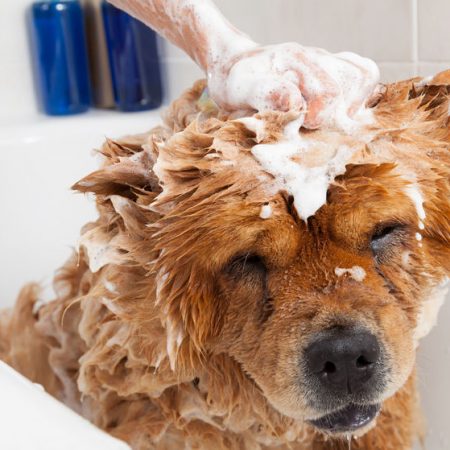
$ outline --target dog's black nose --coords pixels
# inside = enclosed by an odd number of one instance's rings
[[[317,339],[313,341],[305,351],[305,358],[309,376],[321,383],[322,387],[336,394],[349,394],[370,391],[370,382],[378,369],[380,356],[380,348],[377,338],[373,335],[366,331],[341,328],[335,328],[322,333]]]

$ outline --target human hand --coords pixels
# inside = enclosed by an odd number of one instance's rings
[[[210,95],[220,106],[230,110],[241,109],[299,111],[306,113],[303,126],[313,129],[324,125],[339,123],[352,118],[366,102],[377,86],[379,78],[379,70],[374,62],[350,52],[332,54],[321,49],[304,47],[295,42],[265,47],[257,47],[234,56],[209,69],[208,83]]]

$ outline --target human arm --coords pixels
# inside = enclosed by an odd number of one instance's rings
[[[231,25],[210,0],[109,0],[116,6],[138,18],[187,53],[207,73],[210,95],[222,107],[229,110],[243,109],[268,110],[296,110],[305,112],[304,127],[316,128],[330,121],[336,114],[353,116],[366,101],[378,83],[378,69],[372,61],[351,53],[333,55],[322,50],[291,43],[262,47]]]

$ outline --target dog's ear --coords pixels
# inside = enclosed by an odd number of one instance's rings
[[[108,139],[97,152],[104,157],[102,168],[90,174],[72,186],[74,190],[102,195],[120,195],[128,197],[134,197],[134,191],[141,191],[152,192],[157,194],[161,192],[160,182],[153,168],[159,154],[159,148],[175,133],[186,128],[195,119],[199,112],[197,101],[205,88],[206,84],[205,80],[200,80],[195,83],[192,88],[186,90],[180,98],[171,104],[165,115],[165,125],[155,127],[148,133],[126,136],[116,140]]]
[[[90,192],[100,196],[119,195],[130,198],[135,198],[133,191],[144,191],[154,193],[153,197],[161,191],[157,178],[153,171],[155,157],[154,150],[157,140],[161,138],[162,130],[154,129],[151,134],[145,134],[127,137],[119,140],[107,139],[98,152],[104,157],[103,164],[100,169],[91,173],[73,185],[72,189],[85,193]]]
[[[424,237],[428,238],[431,244],[430,249],[437,259],[436,264],[442,267],[446,270],[448,276],[450,276],[450,142],[447,141],[447,145],[441,153],[441,158],[432,159],[435,164],[430,170],[430,176],[421,178],[419,182],[424,198],[424,208],[426,215],[424,223],[425,227],[420,232]]]
[[[423,234],[439,244],[433,247],[433,252],[438,260],[438,264],[445,268],[446,272],[450,276],[450,122],[449,118],[450,108],[450,69],[436,75],[431,79],[421,83],[415,90],[415,95],[421,99],[420,106],[429,112],[429,120],[435,127],[430,134],[432,139],[429,143],[426,154],[431,164],[429,176],[423,176],[420,182],[425,197],[424,207],[426,214],[425,227]]]
[[[160,309],[161,321],[166,330],[167,352],[172,369],[181,362],[179,357],[182,346],[184,355],[189,355],[189,359],[200,359],[203,353],[205,341],[214,334],[214,330],[219,326],[219,315],[215,310],[214,297],[213,274],[209,267],[202,264],[201,258],[196,258],[196,248],[188,235],[179,237],[178,251],[173,247],[166,246],[160,250],[160,255],[155,264],[156,304]]]
[[[218,298],[215,281],[217,275],[242,246],[249,248],[253,245],[261,225],[253,220],[261,207],[246,203],[245,194],[250,185],[236,175],[236,179],[230,180],[230,175],[224,173],[204,177],[200,186],[192,192],[175,199],[169,196],[171,207],[154,226],[155,249],[160,253],[155,261],[156,293],[156,302],[161,312],[161,319],[167,331],[168,353],[173,367],[182,342],[184,351],[188,346],[190,355],[201,355],[206,349],[208,341],[218,335],[222,327],[226,306]]]
[[[374,109],[380,126],[380,133],[371,145],[374,149],[378,149],[380,154],[386,154],[390,160],[395,162],[401,175],[420,190],[426,215],[425,222],[425,229],[420,231],[431,242],[437,242],[434,248],[439,250],[439,264],[445,267],[450,272],[450,224],[450,123],[449,118],[450,96],[450,70],[427,79],[417,78],[388,85],[383,96]]]
[[[429,176],[422,177],[420,181],[426,197],[424,205],[427,215],[426,226],[424,233],[444,244],[442,248],[446,251],[445,261],[449,261],[450,251],[450,122],[449,118],[450,108],[450,69],[437,74],[429,80],[422,80],[415,89],[415,95],[422,100],[420,106],[430,113],[428,119],[435,127],[430,133],[432,140],[427,147],[427,156],[432,163]],[[450,271],[450,262],[447,262],[447,271]]]

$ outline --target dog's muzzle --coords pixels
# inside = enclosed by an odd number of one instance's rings
[[[382,348],[377,338],[366,330],[360,328],[336,327],[331,329],[318,333],[304,351],[303,356],[303,365],[304,379],[307,386],[308,398],[311,407],[319,412],[324,410],[324,415],[309,422],[316,427],[331,432],[349,432],[365,426],[375,418],[380,408],[378,400],[383,390],[386,370]]]

